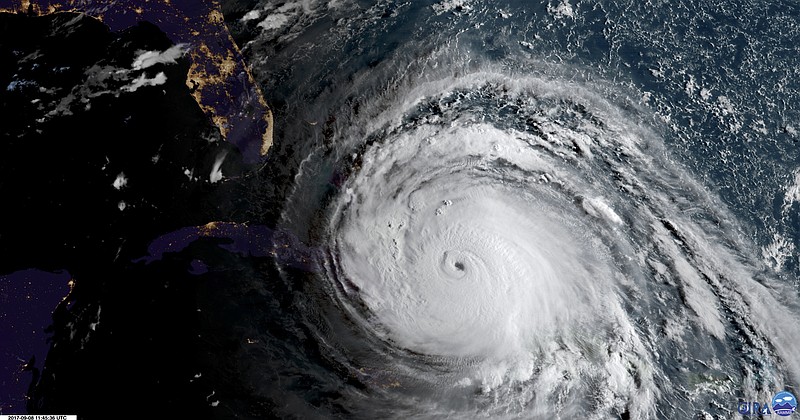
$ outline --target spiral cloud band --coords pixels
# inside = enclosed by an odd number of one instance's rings
[[[429,413],[500,416],[577,416],[649,418],[680,413],[681,400],[694,404],[719,391],[768,392],[799,373],[789,354],[789,344],[800,337],[795,328],[774,325],[782,317],[792,318],[792,302],[785,300],[754,258],[739,228],[722,204],[669,157],[658,120],[626,93],[585,78],[480,65],[449,71],[430,65],[412,76],[411,71],[380,94],[366,95],[358,110],[341,111],[331,147],[319,149],[296,178],[298,191],[315,179],[308,167],[315,161],[345,168],[345,181],[320,207],[320,244],[328,252],[317,280],[327,291],[335,326],[317,331],[338,362],[355,372],[382,371],[397,387],[366,381],[392,407],[429,404]]]

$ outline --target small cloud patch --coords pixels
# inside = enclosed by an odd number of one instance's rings
[[[210,176],[210,182],[215,183],[219,181],[224,177],[221,170],[221,166],[227,154],[227,151],[222,153],[217,157],[212,169]]]
[[[167,80],[166,76],[164,72],[159,72],[155,77],[149,78],[144,74],[137,78],[130,84],[122,87],[122,90],[129,92],[133,92],[141,87],[148,86],[155,86],[164,84]]]
[[[125,174],[121,172],[116,178],[112,184],[112,185],[115,189],[120,190],[124,187],[127,186],[128,180],[125,176]]]
[[[188,50],[188,44],[181,43],[173,46],[162,52],[156,51],[137,51],[139,52],[132,65],[133,70],[142,70],[157,64],[175,64],[177,59],[185,55]]]

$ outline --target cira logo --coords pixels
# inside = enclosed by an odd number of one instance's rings
[[[738,405],[738,412],[743,415],[767,415],[771,414],[770,407],[767,403],[761,404],[758,402],[752,402],[740,401]]]
[[[781,416],[788,416],[795,412],[797,408],[797,402],[795,396],[789,392],[783,391],[778,393],[773,397],[772,402],[772,406],[773,412]]]
[[[795,397],[792,393],[785,391],[781,391],[775,395],[769,403],[765,403],[741,401],[739,402],[737,411],[741,414],[747,416],[769,415],[776,414],[779,416],[789,416],[796,411],[797,405],[797,401]]]

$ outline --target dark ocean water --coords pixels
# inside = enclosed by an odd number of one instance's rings
[[[286,332],[303,335],[298,346],[272,331],[260,330],[261,351],[245,360],[255,374],[249,384],[257,396],[277,401],[275,414],[292,417],[493,418],[731,418],[739,400],[767,401],[779,390],[796,391],[800,374],[797,246],[800,239],[800,169],[797,64],[799,4],[788,2],[606,2],[563,0],[539,3],[448,0],[440,2],[227,2],[225,16],[275,111],[276,133],[270,164],[281,167],[267,174],[263,187],[280,210],[278,227],[324,255],[317,270],[278,266],[276,277],[293,301],[280,315]]]

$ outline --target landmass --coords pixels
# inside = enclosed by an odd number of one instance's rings
[[[241,150],[245,163],[255,163],[268,154],[273,142],[273,114],[266,102],[259,86],[254,80],[226,26],[218,2],[211,0],[194,1],[184,0],[136,0],[121,2],[113,0],[103,0],[88,2],[72,0],[11,0],[4,8],[0,2],[0,12],[8,12],[39,16],[61,12],[72,12],[83,13],[101,21],[113,31],[121,31],[142,22],[151,22],[163,30],[175,45],[184,44],[191,65],[185,79],[192,96],[204,112],[216,125],[224,139],[234,144]]]

